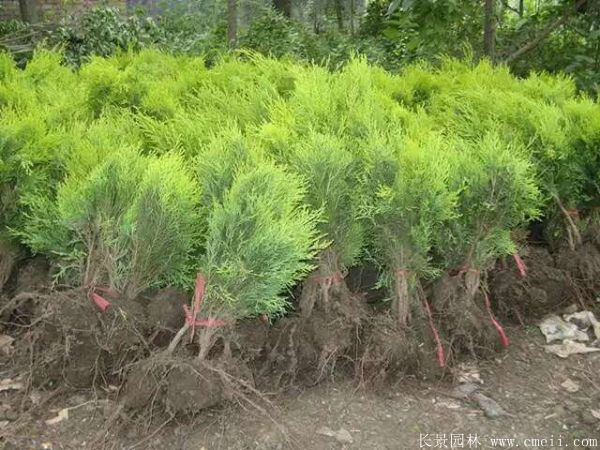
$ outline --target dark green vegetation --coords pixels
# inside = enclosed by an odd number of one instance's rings
[[[362,0],[277,0],[273,3],[242,0],[214,0],[171,2],[153,1],[151,9],[131,8],[125,15],[115,7],[99,6],[81,10],[71,17],[59,18],[31,25],[16,21],[0,22],[0,46],[11,50],[22,64],[28,59],[36,45],[64,47],[64,61],[76,67],[92,55],[107,56],[118,50],[156,47],[180,54],[203,55],[209,63],[231,48],[250,49],[270,56],[287,56],[336,68],[345,63],[356,53],[364,55],[372,62],[394,72],[417,60],[438,64],[442,55],[477,60],[484,55],[497,62],[507,62],[514,75],[525,76],[531,71],[565,72],[573,76],[578,87],[596,96],[600,80],[600,2],[595,0],[376,0],[369,2]],[[19,0],[34,6],[37,0]]]

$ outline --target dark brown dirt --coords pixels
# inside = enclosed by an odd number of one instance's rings
[[[556,257],[557,267],[570,274],[577,284],[584,287],[589,291],[593,292],[600,289],[600,249],[597,245],[587,239],[580,247],[574,251],[567,247],[562,248]]]
[[[16,272],[16,282],[13,293],[11,294],[16,295],[23,292],[40,292],[49,288],[50,282],[49,271],[50,273],[50,267],[48,261],[43,257],[38,256],[24,262],[23,266]]]
[[[140,411],[148,411],[154,409],[175,414],[196,414],[202,410],[216,406],[226,400],[239,400],[254,393],[254,384],[251,371],[241,361],[224,359],[200,361],[196,358],[188,358],[159,354],[155,354],[147,359],[140,361],[133,366],[127,375],[120,399],[125,408]]]
[[[151,338],[151,344],[158,347],[164,347],[168,345],[174,335],[184,322],[183,305],[189,303],[189,295],[185,292],[179,289],[169,287],[160,290],[148,298],[143,298],[142,301],[147,307],[148,324],[154,332]]]
[[[490,277],[490,287],[492,301],[497,304],[499,313],[517,323],[534,322],[546,314],[558,311],[573,302],[577,294],[569,278],[569,274],[557,266],[553,256],[545,248],[532,246],[528,248],[522,257],[527,269],[527,274],[525,278],[520,275],[513,259],[507,259],[504,268],[500,263]]]
[[[13,271],[13,269],[17,261],[18,255],[19,253],[17,248],[12,244],[8,241],[0,237],[0,293],[9,279]]]
[[[436,282],[431,289],[431,303],[437,314],[441,334],[445,344],[447,361],[451,365],[464,354],[468,354],[474,358],[488,356],[498,348],[499,338],[495,329],[485,308],[485,301],[480,280],[468,281],[468,277],[477,277],[476,273],[468,272],[464,274],[452,275],[446,275]]]
[[[412,322],[407,326],[403,326],[386,311],[373,314],[365,322],[359,348],[359,356],[355,363],[355,373],[358,384],[377,389],[386,389],[390,381],[398,377],[417,374],[425,379],[435,379],[444,374],[437,362],[436,345],[428,325],[426,316],[416,309],[412,314]]]
[[[312,385],[334,375],[337,367],[355,359],[357,350],[357,340],[361,332],[362,321],[366,318],[367,311],[363,296],[352,295],[349,290],[338,286],[337,290],[332,290],[329,296],[329,305],[327,309],[320,307],[314,307],[308,317],[299,316],[286,318],[278,321],[270,331],[266,345],[264,349],[259,371],[260,377],[265,377],[265,383],[276,389],[283,388],[299,382],[306,385]]]
[[[182,309],[183,305],[189,303],[189,294],[179,289],[170,287],[160,290],[149,298],[144,300],[147,304],[147,311],[149,324],[156,330],[165,331],[176,332],[183,324],[184,317],[182,313]]]
[[[473,363],[482,355],[491,357],[479,363],[482,374],[492,381],[485,391],[525,414],[536,415],[519,423],[505,418],[498,421],[513,430],[548,432],[551,414],[540,415],[541,408],[525,406],[504,393],[503,381],[518,386],[509,394],[529,398],[521,393],[536,383],[508,377],[504,370],[521,370],[513,361],[503,365],[511,353],[516,358],[526,355],[529,375],[545,382],[547,373],[535,373],[558,365],[561,379],[577,377],[568,364],[543,353],[535,333],[516,332],[517,348],[514,343],[508,353],[496,353],[500,341],[487,313],[481,289],[464,275],[444,277],[429,291],[435,322],[439,327],[451,369],[441,370],[436,366],[435,347],[425,314],[418,307],[413,313],[410,327],[401,327],[385,313],[374,313],[363,295],[354,295],[343,285],[329,291],[307,315],[289,316],[271,326],[257,319],[240,322],[235,329],[218,330],[212,351],[200,362],[197,344],[182,343],[175,354],[166,356],[165,347],[182,322],[181,305],[187,300],[184,293],[165,288],[151,297],[132,301],[110,297],[111,307],[102,314],[83,290],[52,292],[29,265],[15,278],[18,294],[9,304],[9,324],[0,330],[16,339],[13,352],[2,359],[2,377],[21,378],[24,388],[0,394],[7,399],[12,414],[5,420],[5,439],[21,448],[34,448],[46,438],[65,448],[129,448],[135,444],[148,448],[171,448],[182,428],[189,426],[188,438],[179,448],[215,447],[221,439],[225,448],[342,448],[334,438],[315,435],[315,426],[345,427],[354,438],[347,448],[398,448],[397,442],[414,442],[414,430],[426,430],[413,415],[432,414],[424,423],[436,434],[441,427],[477,426],[477,421],[456,422],[465,411],[481,421],[472,405],[446,406],[450,421],[428,406],[427,401],[444,403],[436,393],[421,395],[430,385],[419,384],[424,380],[447,380],[465,358]],[[490,286],[495,310],[509,312],[522,308],[514,317],[538,313],[536,299],[545,299],[544,310],[578,301],[579,290],[572,289],[573,279],[589,281],[594,269],[594,246],[579,251],[580,262],[562,270],[550,254],[535,248],[524,256],[529,272],[524,280],[509,263],[486,282]],[[67,407],[104,402],[99,420],[94,406],[83,419],[95,425],[93,434],[66,422],[64,428],[44,425],[50,403],[61,409],[60,400],[72,396],[76,389],[84,389],[86,400]],[[579,399],[584,408],[566,402],[565,411],[576,412],[584,427],[576,427],[563,411],[555,413],[566,421],[557,432],[592,431],[598,427],[590,412],[600,400],[600,393],[591,391]],[[591,362],[577,380],[598,389],[598,356],[572,357],[572,361]],[[220,430],[228,425],[219,409],[237,402],[247,413],[231,412],[231,422],[237,425],[230,436],[217,431],[206,418],[215,416]],[[414,404],[390,405],[380,393],[394,392],[414,399]],[[402,416],[411,430],[385,429],[388,417]],[[276,403],[287,412],[274,421],[276,409],[265,400],[274,391],[280,395]],[[354,375],[362,385],[378,390],[353,391],[348,382]],[[370,400],[345,408],[344,397],[351,404],[356,392]],[[203,435],[194,441],[197,429],[189,424],[202,422]],[[482,431],[498,433],[504,429],[485,425]],[[307,402],[294,393],[307,387]],[[317,403],[317,395],[327,395],[326,404]],[[164,424],[174,420],[182,423],[180,428]],[[371,429],[384,434],[380,439],[371,435]],[[28,282],[42,291],[32,294]],[[449,389],[449,385],[439,384],[436,389]],[[331,420],[333,410],[341,419]],[[300,412],[286,409],[293,404]],[[541,394],[535,401],[546,402]],[[46,396],[55,391],[56,399]],[[529,428],[518,428],[528,422]]]
[[[487,361],[472,362],[483,380],[483,393],[498,402],[510,415],[492,419],[487,418],[476,404],[455,399],[448,395],[453,387],[451,380],[423,382],[413,377],[404,376],[391,381],[387,390],[375,392],[356,388],[355,384],[348,382],[327,382],[308,389],[292,390],[278,396],[267,413],[236,407],[208,409],[193,417],[170,418],[163,415],[128,420],[108,429],[104,426],[117,409],[118,402],[116,393],[95,394],[89,391],[61,394],[36,390],[1,392],[2,404],[9,406],[0,419],[9,421],[0,430],[5,449],[107,449],[196,450],[200,449],[263,450],[326,450],[343,449],[388,450],[419,449],[419,437],[451,434],[477,436],[482,450],[492,448],[490,438],[517,438],[521,448],[525,438],[560,438],[572,448],[574,438],[600,438],[600,422],[590,413],[600,405],[600,356],[592,354],[563,360],[544,352],[542,336],[536,328],[519,330],[508,329],[512,342],[507,352]],[[345,444],[320,433],[324,426],[336,432],[342,428],[350,434],[352,441]],[[44,421],[56,417],[62,408],[70,408],[68,417],[52,426]],[[579,391],[570,394],[561,384],[568,378],[577,384]],[[30,400],[38,397],[36,406]]]
[[[112,305],[105,313],[100,313],[92,301],[87,298],[87,292],[82,289],[50,293],[37,299],[32,321],[40,324],[31,328],[27,346],[20,351],[31,366],[34,386],[54,386],[62,383],[75,388],[88,388],[94,386],[103,386],[119,380],[124,366],[139,357],[148,348],[144,336],[148,334],[149,328],[143,306],[136,302],[117,299],[111,299]]]

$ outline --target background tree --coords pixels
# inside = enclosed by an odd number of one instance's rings
[[[19,0],[19,6],[21,17],[24,22],[35,23],[39,22],[39,6],[37,0]]]
[[[485,0],[484,13],[485,16],[484,21],[484,37],[483,50],[485,55],[493,61],[495,57],[495,48],[496,20],[495,16],[496,10],[495,6],[496,0]]]

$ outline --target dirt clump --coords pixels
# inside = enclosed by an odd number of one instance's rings
[[[185,291],[171,287],[160,289],[154,294],[143,300],[147,307],[148,324],[152,330],[151,344],[158,347],[163,347],[167,346],[176,332],[183,325],[184,319],[183,305],[189,303],[189,296]]]
[[[240,321],[236,324],[234,332],[232,334],[232,341],[231,343],[233,355],[240,358],[249,364],[254,364],[254,362],[263,352],[268,339],[270,326],[267,318],[248,319]]]
[[[461,355],[466,354],[476,358],[491,354],[497,347],[499,340],[498,331],[495,327],[489,311],[486,311],[486,294],[481,285],[481,280],[478,273],[474,271],[467,271],[455,275],[447,274],[432,285],[431,294],[432,305],[438,313],[441,319],[439,324],[440,332],[446,344],[446,359],[450,364]]]
[[[584,287],[588,292],[593,294],[600,289],[600,246],[593,241],[590,236],[586,236],[586,238],[580,246],[573,250],[567,246],[561,247],[556,256],[557,267],[568,273],[573,279],[577,285]]]
[[[361,325],[367,313],[363,297],[350,294],[348,290],[348,297],[330,302],[328,312],[319,307],[314,308],[309,317],[292,316],[278,320],[270,330],[261,358],[257,363],[259,370],[258,382],[267,386],[284,389],[293,386],[297,383],[304,385],[313,385],[333,376],[335,370],[341,363],[353,361],[356,356],[358,336],[361,332]]]
[[[22,292],[38,292],[47,290],[50,285],[50,266],[48,262],[44,257],[38,256],[26,261],[23,266],[19,268],[16,278],[16,286],[13,295],[17,295]]]
[[[56,291],[41,298],[32,319],[39,323],[32,331],[32,344],[30,349],[33,363],[33,383],[38,386],[54,385],[63,381],[67,386],[78,388],[87,388],[120,380],[124,366],[149,349],[144,337],[149,330],[143,306],[136,302],[122,299],[111,299],[111,305],[103,314],[88,297],[88,291],[81,289],[65,291]]]
[[[566,272],[557,266],[553,257],[546,248],[531,246],[524,252],[523,259],[526,269],[525,276],[521,275],[515,263],[512,259],[506,261],[504,266],[499,264],[490,276],[490,291],[492,299],[498,304],[498,315],[517,323],[535,322],[548,313],[554,312],[572,303],[575,297],[575,292]]]
[[[360,343],[359,357],[355,363],[355,375],[357,383],[377,389],[386,386],[393,378],[416,374],[424,378],[434,378],[443,373],[436,360],[436,345],[427,326],[427,318],[413,313],[413,321],[407,326],[400,324],[398,320],[388,312],[381,312],[374,315],[365,323]]]
[[[0,238],[0,292],[1,292],[11,276],[19,255],[19,252],[16,246],[6,239]]]
[[[156,354],[133,365],[128,373],[121,394],[121,402],[127,409],[144,410],[150,408],[159,408],[177,414],[192,414],[217,405],[224,401],[244,397],[255,388],[250,369],[238,360],[221,359],[200,361],[196,358]]]
[[[177,331],[182,325],[184,320],[183,305],[189,303],[189,296],[186,292],[176,288],[170,287],[158,290],[155,294],[144,300],[147,302],[148,321],[153,328],[157,330],[167,330],[173,332]]]

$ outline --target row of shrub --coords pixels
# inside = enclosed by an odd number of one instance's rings
[[[75,73],[61,64],[62,54],[40,50],[23,70],[17,69],[9,55],[0,55],[0,222],[2,238],[44,255],[54,263],[58,280],[76,285],[111,287],[132,299],[150,287],[172,284],[190,288],[199,270],[207,278],[207,305],[232,318],[282,313],[289,307],[286,291],[318,266],[322,273],[344,271],[362,259],[372,259],[381,269],[381,284],[391,287],[394,310],[402,322],[406,322],[421,281],[454,269],[487,271],[499,257],[516,252],[530,222],[541,218],[576,244],[585,216],[592,222],[600,197],[600,105],[577,93],[571,79],[536,74],[522,81],[511,76],[506,68],[448,60],[438,69],[415,65],[396,76],[356,58],[339,71],[240,53],[207,68],[203,60],[147,50],[137,54],[122,53],[107,59],[96,57]]]

